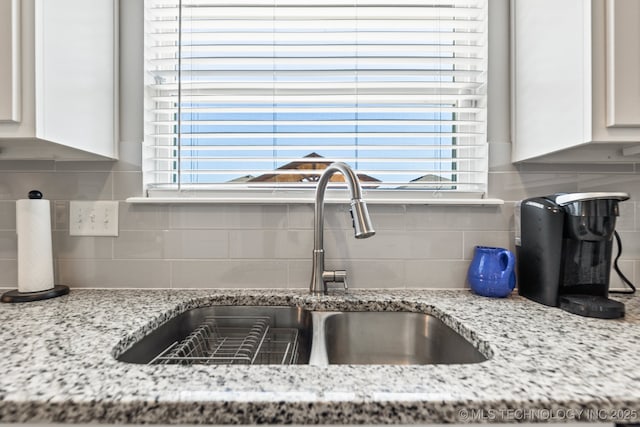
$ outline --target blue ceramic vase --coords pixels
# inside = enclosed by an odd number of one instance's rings
[[[474,252],[474,256],[468,269],[467,280],[470,287],[473,292],[479,295],[490,297],[497,297],[501,298],[509,295],[515,287],[515,257],[512,252],[503,248],[480,246],[476,246]]]

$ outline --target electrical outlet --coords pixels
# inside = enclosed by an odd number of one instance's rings
[[[118,201],[70,201],[69,214],[70,214],[69,227],[70,235],[75,236],[118,236]]]

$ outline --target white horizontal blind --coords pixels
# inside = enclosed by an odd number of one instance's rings
[[[487,171],[486,124],[487,0],[146,0],[146,92],[145,181],[148,190],[209,188],[221,184],[256,187],[293,186],[313,186],[323,168],[332,161],[349,162],[369,188],[419,188],[444,191],[485,192]]]

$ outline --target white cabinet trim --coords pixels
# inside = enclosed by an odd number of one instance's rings
[[[640,127],[640,53],[640,24],[640,2],[636,0],[606,0],[606,101],[607,127]],[[636,51],[636,54],[629,54]]]
[[[20,4],[19,0],[0,0],[0,122],[20,122],[21,118],[21,78],[20,35],[21,28],[20,21]]]

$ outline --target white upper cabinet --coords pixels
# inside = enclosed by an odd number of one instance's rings
[[[117,158],[118,124],[118,55],[117,0],[0,0],[0,160],[8,159],[100,160]]]
[[[637,162],[638,158],[633,155],[640,143],[640,0],[512,0],[512,124],[514,161],[563,162]]]

